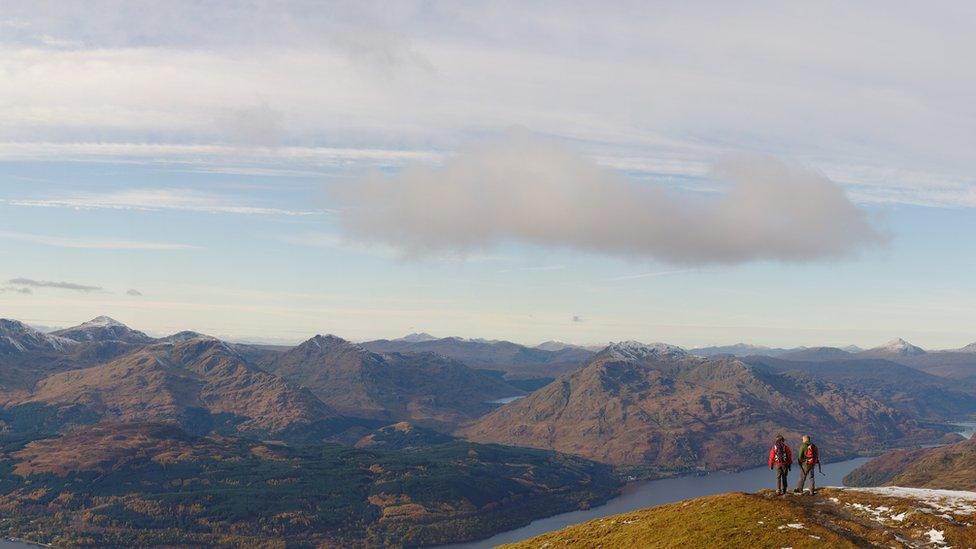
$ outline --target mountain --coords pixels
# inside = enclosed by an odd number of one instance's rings
[[[413,343],[438,340],[439,339],[429,334],[424,332],[425,333],[412,333],[405,336],[396,340],[407,343]]]
[[[955,351],[957,352],[962,353],[976,353],[976,342],[974,342],[959,349]]]
[[[884,345],[863,351],[859,352],[856,356],[863,358],[879,358],[902,357],[910,357],[923,355],[927,352],[921,348],[911,344],[902,339],[898,338],[888,342]]]
[[[51,334],[80,342],[109,341],[114,341],[138,345],[146,345],[154,340],[142,332],[132,329],[117,321],[106,316],[100,316],[76,326],[55,331]]]
[[[946,379],[889,360],[848,358],[840,360],[803,361],[769,357],[745,357],[744,361],[752,365],[765,367],[777,372],[794,372],[865,393],[883,403],[911,416],[933,421],[960,420],[976,413],[976,383],[968,383]]]
[[[197,437],[171,424],[142,423],[126,424],[111,423],[79,428],[59,436],[15,441],[0,439],[3,461],[0,470],[0,536],[63,546],[140,547],[156,546],[177,547],[415,547],[476,539],[525,525],[536,518],[598,505],[617,494],[620,483],[607,466],[555,453],[450,441],[425,447],[378,451],[328,444],[294,447],[233,437]]]
[[[45,334],[17,320],[5,319],[0,319],[0,355],[18,355],[26,353],[37,352],[63,353],[76,346],[77,342],[67,338],[49,334]]]
[[[911,367],[936,375],[952,379],[976,383],[976,353],[953,351],[940,351],[936,352],[930,352],[920,355],[908,356],[892,358],[892,360]]]
[[[489,402],[501,398],[522,395],[522,391],[493,376],[470,368],[456,360],[432,353],[376,353],[337,337],[318,335],[281,355],[268,366],[268,370],[310,390],[322,400],[346,415],[393,421],[409,421],[434,428],[451,428],[462,422],[476,418],[495,408]]]
[[[338,414],[306,390],[301,389],[276,376],[252,367],[223,342],[210,338],[195,338],[182,341],[155,343],[108,363],[52,375],[41,380],[29,396],[15,403],[19,405],[79,406],[102,418],[124,421],[174,421],[187,427],[208,429],[222,427],[231,431],[276,433],[295,426],[308,426],[318,421],[335,418]]]
[[[142,347],[145,342],[135,337],[128,341],[109,339],[85,338],[82,334],[87,332],[61,331],[57,333],[44,334],[16,320],[0,319],[0,401],[5,401],[32,389],[37,381],[53,373],[86,367],[108,361]]]
[[[504,372],[506,379],[528,379],[551,378],[576,369],[592,357],[594,352],[584,348],[572,347],[551,351],[523,346],[515,343],[503,341],[470,340],[454,337],[433,340],[412,342],[393,340],[379,340],[362,343],[363,347],[378,353],[416,353],[431,352],[458,360],[473,368],[500,370]]]
[[[778,358],[796,361],[817,361],[840,360],[853,358],[852,354],[848,351],[834,347],[801,347],[803,348],[792,349],[778,355]]]
[[[524,398],[504,406],[458,431],[459,435],[473,441],[552,449],[612,464],[686,470],[739,468],[764,463],[767,448],[774,435],[780,432],[794,439],[805,432],[816,433],[822,448],[829,448],[832,456],[850,455],[907,441],[938,438],[938,433],[920,427],[914,420],[863,393],[798,374],[773,372],[729,358],[713,359],[691,356],[671,346],[638,346],[631,342],[610,345],[581,370],[564,376]]]
[[[886,453],[863,465],[848,475],[844,480],[845,484],[853,486],[871,486],[884,485],[976,491],[976,437],[946,446],[900,450]]]
[[[534,347],[536,349],[552,352],[559,352],[567,350],[578,350],[580,349],[592,352],[597,352],[603,348],[603,346],[591,346],[572,344],[554,340],[550,340],[539,344]]]
[[[785,349],[773,348],[762,346],[742,343],[731,345],[702,347],[689,350],[689,354],[706,357],[729,356],[735,356],[739,357],[752,355],[777,356],[787,351]]]
[[[820,490],[817,496],[777,497],[767,490],[756,494],[732,493],[693,499],[629,513],[608,516],[509,545],[499,546],[503,549],[571,548],[718,547],[733,549],[776,548],[959,547],[976,547],[976,530],[970,525],[976,493],[886,488],[861,490],[829,488]]]

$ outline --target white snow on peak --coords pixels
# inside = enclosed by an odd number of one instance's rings
[[[399,339],[401,341],[410,343],[432,341],[439,339],[426,332],[421,333],[411,333]]]
[[[687,356],[687,352],[682,348],[672,345],[664,343],[657,343],[647,344],[635,341],[623,341],[621,342],[612,342],[606,349],[613,358],[628,360],[636,360],[653,357],[664,358],[675,358]]]
[[[78,343],[67,338],[49,334],[45,334],[21,322],[14,320],[0,319],[0,337],[12,348],[18,352],[25,352],[31,350],[51,349],[62,352]]]
[[[919,354],[924,353],[924,350],[900,338],[896,338],[881,346],[872,350],[882,351],[900,354]]]
[[[976,353],[976,342],[975,342],[961,348],[957,351],[962,352]]]
[[[107,316],[102,315],[83,323],[77,327],[81,328],[84,327],[89,327],[93,328],[98,327],[125,327],[125,325]]]

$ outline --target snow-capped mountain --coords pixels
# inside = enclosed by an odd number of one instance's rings
[[[118,341],[136,344],[148,344],[154,340],[144,333],[130,328],[124,324],[106,316],[100,316],[79,325],[54,332],[55,335],[80,342],[107,341]]]
[[[959,349],[955,352],[970,353],[976,353],[976,342],[974,342]]]
[[[397,341],[412,343],[430,341],[440,339],[430,334],[425,332],[419,333],[412,333],[398,339]]]
[[[161,342],[181,342],[199,338],[206,339],[217,339],[215,337],[189,330],[185,330],[167,336],[159,340]]]
[[[664,343],[657,343],[647,344],[635,341],[624,341],[612,343],[603,351],[609,354],[612,358],[624,360],[639,360],[649,358],[678,358],[686,356],[688,353],[682,348],[672,345]]]
[[[77,345],[76,341],[55,335],[45,334],[19,321],[6,319],[0,319],[0,354],[17,353],[40,351],[64,352],[68,349]]]
[[[752,355],[773,356],[778,356],[787,350],[782,349],[744,343],[739,343],[730,345],[701,347],[689,350],[689,353],[698,356],[709,357],[730,355],[739,357]]]
[[[911,344],[903,339],[897,338],[881,346],[870,349],[861,353],[863,355],[876,355],[915,356],[925,354],[926,350]]]

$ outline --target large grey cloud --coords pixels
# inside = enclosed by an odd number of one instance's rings
[[[86,285],[68,282],[46,281],[26,278],[16,278],[8,281],[11,285],[40,288],[54,288],[61,289],[84,292],[89,292],[102,291],[103,287]]]
[[[720,193],[675,194],[602,167],[555,142],[520,130],[466,148],[440,166],[412,166],[393,176],[375,174],[337,189],[336,197],[341,206],[340,223],[350,238],[393,245],[408,255],[422,255],[445,250],[470,251],[512,241],[632,258],[651,258],[672,263],[694,265],[717,263],[731,264],[759,260],[804,261],[845,256],[885,241],[886,237],[837,185],[819,172],[767,156],[739,155],[725,157],[716,164],[714,174],[724,185]]]

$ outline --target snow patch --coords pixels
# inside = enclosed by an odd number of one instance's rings
[[[976,492],[918,488],[898,487],[853,488],[846,488],[846,490],[874,493],[878,495],[911,499],[924,504],[937,511],[945,513],[967,515],[976,514]]]
[[[624,360],[637,360],[654,357],[659,358],[678,358],[687,356],[687,352],[681,348],[670,344],[662,343],[645,344],[637,341],[623,341],[609,344],[607,350],[612,358]]]

